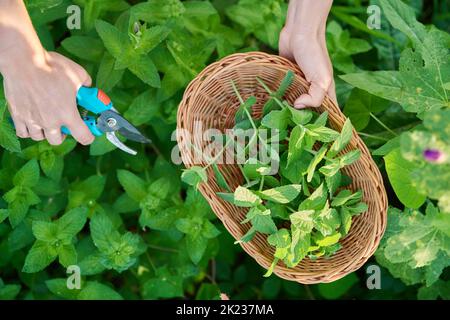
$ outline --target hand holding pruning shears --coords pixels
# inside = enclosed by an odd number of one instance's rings
[[[77,97],[77,104],[89,111],[100,116],[97,118],[90,116],[84,116],[83,121],[90,131],[95,136],[99,136],[106,134],[107,139],[118,148],[125,152],[135,155],[137,153],[125,145],[120,141],[116,135],[117,131],[124,137],[130,140],[142,143],[150,143],[151,141],[140,133],[137,129],[118,113],[118,111],[114,108],[110,98],[101,90],[96,88],[82,87],[78,90]],[[62,127],[62,134],[70,134],[70,130],[66,127]]]

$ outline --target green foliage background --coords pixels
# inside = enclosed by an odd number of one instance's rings
[[[264,271],[236,245],[200,195],[180,182],[181,167],[171,164],[172,132],[175,127],[177,106],[189,81],[208,64],[234,52],[260,50],[276,53],[279,32],[284,22],[287,6],[283,0],[221,0],[199,1],[157,0],[142,1],[106,0],[26,0],[34,24],[45,47],[70,57],[85,67],[94,79],[94,84],[108,92],[120,112],[152,138],[155,146],[141,146],[135,158],[117,150],[104,139],[98,138],[89,148],[77,146],[71,138],[58,147],[16,138],[7,116],[3,93],[0,89],[0,241],[0,299],[140,299],[179,298],[216,299],[221,291],[236,299],[333,299],[342,298],[373,299],[423,299],[450,298],[450,153],[450,58],[450,6],[447,1],[393,0],[335,0],[327,28],[327,42],[334,65],[339,102],[365,140],[383,173],[390,200],[388,229],[376,254],[364,268],[334,283],[306,286],[272,277],[263,279]],[[83,277],[81,290],[67,290],[65,266],[80,265]],[[67,8],[72,3],[82,8],[82,29],[69,31],[66,26]],[[381,290],[368,290],[366,267],[373,264],[382,265]],[[367,29],[367,7],[372,4],[381,6],[381,29]],[[437,149],[445,156],[440,163],[426,162],[422,155],[425,149]]]

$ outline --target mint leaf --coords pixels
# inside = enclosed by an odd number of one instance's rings
[[[38,183],[40,174],[38,173],[40,172],[38,164],[36,160],[31,160],[25,164],[15,175],[13,181],[14,185],[18,186],[33,187]]]
[[[238,186],[235,191],[234,194],[234,202],[237,206],[246,207],[252,207],[257,205],[261,203],[262,202],[260,198],[258,196],[248,189],[244,187],[240,186]]]
[[[81,291],[77,296],[78,300],[123,300],[122,296],[108,286],[97,282],[89,282]]]
[[[37,240],[32,247],[28,253],[26,257],[24,265],[22,271],[28,273],[34,273],[42,270],[46,267],[56,259],[58,255],[57,250],[48,243],[40,240]]]
[[[119,182],[125,190],[126,193],[135,201],[139,203],[144,199],[147,193],[146,189],[146,185],[145,181],[136,175],[129,171],[123,170],[118,170],[117,175]]]
[[[287,185],[274,188],[265,190],[258,193],[261,198],[278,203],[285,204],[290,202],[294,200],[300,193],[301,185],[297,184],[293,184],[291,185]]]
[[[208,180],[206,170],[203,168],[198,166],[194,166],[184,170],[181,176],[182,181],[183,181],[189,185],[193,186],[196,189],[198,189],[199,184],[203,182],[207,182]]]

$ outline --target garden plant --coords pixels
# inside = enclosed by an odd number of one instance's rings
[[[89,146],[81,146],[68,136],[60,146],[18,138],[10,121],[2,87],[0,96],[0,299],[163,299],[167,298],[216,299],[224,292],[232,299],[450,299],[450,5],[448,1],[394,0],[335,0],[327,23],[326,39],[334,69],[338,102],[348,119],[340,133],[327,126],[327,113],[319,114],[312,109],[295,110],[281,98],[293,75],[288,73],[261,120],[253,119],[248,111],[256,98],[242,102],[235,122],[242,127],[280,129],[280,172],[270,175],[263,165],[243,165],[246,183],[233,191],[222,181],[224,199],[249,209],[247,217],[253,228],[241,241],[249,241],[255,230],[267,234],[269,244],[276,248],[274,260],[293,267],[303,259],[331,255],[339,249],[339,241],[351,227],[352,217],[366,210],[360,192],[340,189],[350,182],[340,170],[358,159],[359,151],[341,152],[351,137],[352,127],[363,138],[383,176],[389,200],[387,228],[376,253],[361,269],[335,282],[306,285],[280,279],[263,269],[237,245],[196,188],[207,179],[201,167],[187,169],[172,161],[177,110],[187,84],[209,64],[235,52],[261,51],[277,54],[278,36],[286,18],[287,2],[282,0],[221,0],[199,1],[161,0],[30,0],[25,2],[40,39],[47,50],[56,51],[75,60],[89,72],[95,86],[105,91],[114,102],[115,108],[152,140],[151,144],[127,143],[139,152],[134,156],[118,150],[103,137],[99,137]],[[70,290],[67,286],[67,267],[79,266],[82,280],[80,289]],[[71,4],[81,8],[81,28],[68,29],[67,21]],[[368,6],[379,9],[379,27],[371,27],[368,21]],[[380,273],[380,288],[368,289],[367,280],[373,270]],[[311,224],[301,225],[305,215],[311,215]],[[294,238],[302,247],[292,252]],[[302,170],[289,170],[294,162]],[[240,98],[240,88],[235,85],[235,95]]]

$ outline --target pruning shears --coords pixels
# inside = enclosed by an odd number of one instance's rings
[[[142,143],[151,143],[151,140],[147,138],[139,132],[139,130],[131,124],[123,117],[119,113],[113,106],[111,99],[100,89],[92,87],[87,87],[81,86],[76,95],[77,104],[92,113],[98,115],[98,117],[86,115],[82,117],[84,122],[94,136],[101,136],[105,133],[107,139],[114,145],[123,151],[133,155],[137,155],[136,151],[128,147],[120,141],[116,135],[117,131],[124,137],[130,140]],[[61,129],[63,134],[70,135],[69,128],[63,127]]]

